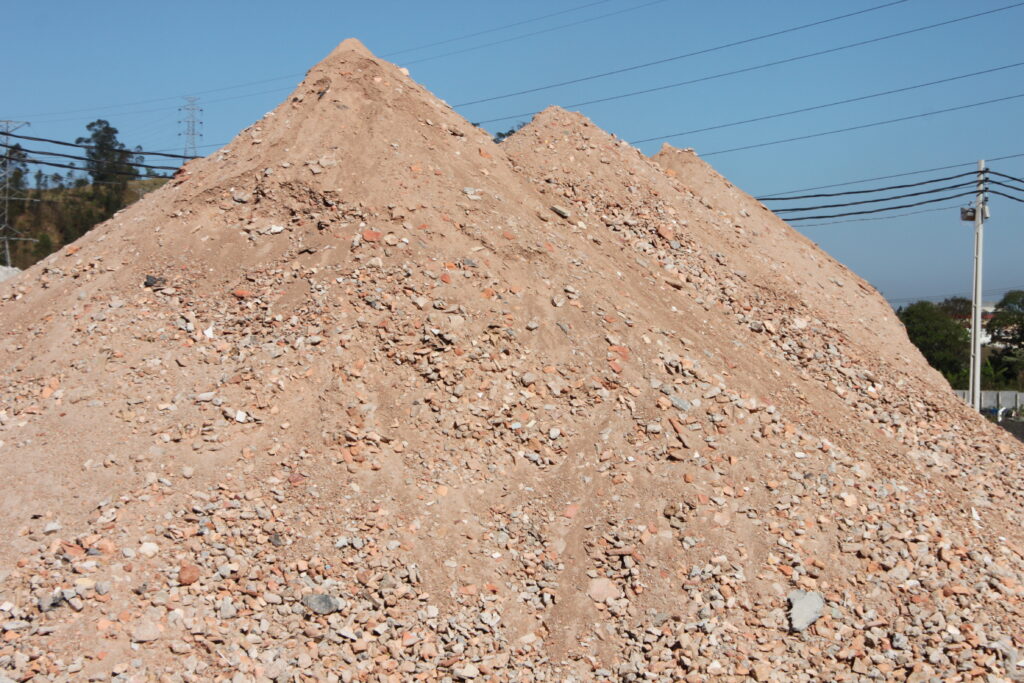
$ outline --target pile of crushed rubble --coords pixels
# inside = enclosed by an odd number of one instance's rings
[[[311,72],[290,98],[211,157],[189,163],[175,180],[1,287],[0,460],[6,503],[0,511],[0,680],[517,680],[1006,680],[1022,672],[1022,445],[966,408],[919,355],[878,293],[685,150],[665,149],[651,160],[576,114],[550,108],[501,145],[356,41],[346,41]]]

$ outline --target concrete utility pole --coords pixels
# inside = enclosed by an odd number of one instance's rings
[[[9,134],[21,128],[31,124],[23,121],[0,120],[0,139],[3,143],[2,188],[2,197],[0,197],[0,240],[3,244],[4,260],[6,266],[11,267],[10,241],[29,241],[28,238],[21,237],[19,232],[10,225],[9,203],[11,199],[15,199],[11,194],[12,189],[10,184],[11,176],[11,151]]]
[[[981,407],[981,367],[982,297],[983,241],[984,220],[987,216],[987,206],[985,194],[986,167],[984,160],[979,160],[978,165],[977,192],[975,203],[974,220],[975,229],[974,236],[974,245],[971,344],[969,395],[969,402],[974,409],[980,411]]]
[[[202,137],[199,127],[202,123],[198,118],[203,110],[198,105],[199,98],[194,96],[188,96],[184,98],[187,103],[178,109],[184,113],[185,118],[178,122],[185,125],[185,129],[183,135],[185,139],[184,150],[183,155],[193,157],[198,156],[197,140]]]

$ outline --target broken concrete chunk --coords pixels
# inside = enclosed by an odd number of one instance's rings
[[[786,596],[790,606],[789,611],[790,628],[794,632],[802,632],[821,617],[824,606],[824,600],[821,594],[817,592],[808,592],[801,590],[793,590]]]

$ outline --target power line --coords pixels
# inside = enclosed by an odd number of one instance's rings
[[[630,141],[630,144],[636,145],[657,140],[667,139],[727,128],[740,125],[774,119],[871,99],[910,91],[935,85],[942,84],[977,76],[1017,67],[1024,66],[1024,61],[1016,63],[913,85],[840,100],[836,101],[758,117],[665,135]]]
[[[49,167],[64,168],[87,173],[87,169],[72,165],[62,164],[33,159],[19,159],[17,160],[29,164],[47,166]],[[131,173],[112,170],[105,170],[103,174],[119,175],[139,179],[144,179],[147,177],[138,173]],[[10,157],[0,157],[0,159],[10,159]]]
[[[26,140],[44,142],[57,145],[89,149],[96,149],[96,147],[91,145],[63,141],[46,138],[20,135],[9,133],[10,137]],[[157,156],[181,159],[189,159],[194,158],[176,154],[157,152],[148,152],[139,150],[130,153],[145,156]]]
[[[417,46],[382,54],[383,57],[389,57],[430,47],[434,47],[507,29],[527,24],[599,5],[606,4],[613,0],[600,0],[596,2],[592,2],[551,13],[505,25],[458,36]]]
[[[943,207],[876,217],[852,219],[825,223],[800,225],[801,228],[827,226],[845,223],[887,220],[893,218],[947,210],[957,205],[951,205]],[[995,194],[1020,202],[1024,203],[1024,199],[1009,195],[995,190],[987,189],[984,191]],[[994,184],[1001,184],[993,180],[987,180],[986,182]],[[1024,189],[1016,188],[1012,188],[1020,191],[1024,191]],[[795,218],[794,220],[805,220],[803,219]],[[894,210],[899,207],[892,207]]]
[[[293,85],[286,88],[276,88],[238,95],[212,99],[203,101],[206,105],[276,93],[280,93],[291,90]],[[181,108],[176,105],[148,109],[114,113],[110,115],[121,117],[140,114],[171,111],[177,111]],[[51,119],[33,119],[39,123],[56,123],[81,120],[80,115],[75,117]],[[275,80],[283,80],[283,78],[292,78],[303,74],[298,74],[292,76],[272,79],[214,90],[217,91],[243,87],[257,83],[267,82]],[[85,112],[96,112],[98,109],[92,109]],[[178,99],[176,98],[160,98],[164,99]]]
[[[858,218],[821,223],[809,224],[803,224],[799,226],[802,229],[806,228],[828,226],[849,223],[879,221],[908,216],[949,210],[951,208],[955,208],[959,204],[952,204],[952,205],[935,208],[926,209],[896,214],[892,214],[881,216]]]
[[[798,192],[807,192],[822,189],[852,185],[914,175],[963,167],[976,164],[976,162],[963,162],[960,163],[931,168],[860,179],[840,182],[773,193],[769,196],[773,197]],[[1014,154],[985,158],[990,162],[1005,160],[1024,157],[1024,152]],[[998,173],[988,168],[989,173],[997,174]]]
[[[891,298],[885,297],[889,303],[901,303],[914,302],[922,300],[947,299],[957,297],[966,298],[970,298],[970,293],[958,292],[958,293],[939,295],[923,295],[915,297]],[[986,290],[982,293],[987,295],[996,294],[1004,294],[1011,291],[1024,289],[1024,286],[1001,288]]]
[[[837,218],[847,216],[871,214],[900,209],[908,208],[955,199],[968,196],[974,196],[976,193],[973,191],[945,197],[921,201],[914,203],[890,207],[828,215],[823,215],[787,218],[783,219],[788,222]]]
[[[637,70],[714,52],[818,26],[897,5],[909,0],[897,0],[870,8],[780,30],[720,45],[666,58],[564,81],[470,101],[454,105],[456,107],[469,106],[580,83]]]
[[[90,113],[133,106],[180,100],[185,95],[175,95],[116,104],[102,105],[86,108],[39,113],[23,116],[23,118],[37,120],[52,116],[62,116],[66,114]],[[513,27],[605,3],[612,0],[600,0],[600,1],[578,6],[557,12],[471,34],[465,35],[395,52],[383,53],[381,57],[387,57],[414,50],[447,43]],[[204,95],[301,77],[306,72],[296,72],[287,75],[197,91],[192,94]],[[280,89],[247,95],[215,100],[207,100],[206,104],[273,92],[278,92]],[[133,113],[144,113],[177,109],[177,104],[164,108],[142,111]],[[61,120],[45,121],[46,123],[58,122]]]
[[[938,193],[968,187],[972,187],[977,184],[973,181],[962,183],[910,193],[890,196],[842,203],[821,205],[808,207],[790,208],[781,208],[773,210],[774,213],[790,213],[810,211],[819,209],[836,208],[858,205],[887,202],[893,200]]]
[[[956,179],[968,176],[976,176],[976,172],[971,171],[944,177],[911,183],[878,188],[831,193],[823,193],[808,195],[756,197],[757,201],[777,201],[794,200],[830,197],[872,193],[897,189],[903,189]]]
[[[989,190],[990,193],[1004,197],[1012,200],[1017,202],[1024,203],[1024,199],[1019,198],[1015,196],[1010,195],[997,190]]]
[[[652,0],[646,3],[585,19],[507,38],[476,46],[452,51],[428,57],[405,62],[408,66],[446,57],[486,48],[535,36],[574,27],[583,24],[641,9],[666,2],[668,0]]]
[[[834,53],[950,25],[1022,6],[1024,2],[1018,2],[1010,5],[949,20],[826,49],[752,66],[702,77],[620,94],[564,105],[567,108],[575,108],[642,95],[754,71]],[[478,121],[480,124],[532,116],[539,112],[534,111]]]
[[[1015,191],[1024,193],[1024,188],[1019,187],[1006,183],[1001,182],[997,180],[990,179],[986,182],[999,186]]]
[[[32,150],[15,145],[0,143],[0,147],[11,149],[18,149],[28,154],[40,154],[96,163],[98,161],[86,157],[71,155],[55,152]],[[176,171],[180,167],[157,166],[131,162],[126,160],[120,163],[137,167],[156,170],[163,170]],[[8,157],[14,161],[19,161],[18,157]],[[126,150],[122,152],[127,155],[132,155],[132,153]]]
[[[60,116],[65,114],[90,113],[123,107],[141,105],[182,99],[183,95],[176,95],[113,105],[101,105],[88,108],[36,114],[27,117],[37,121],[50,116]],[[295,73],[287,75],[205,90],[197,91],[193,94],[198,95],[210,94],[289,79],[293,79],[305,75],[302,73]],[[129,112],[120,112],[115,115],[120,116],[130,114],[173,110],[178,109],[177,104],[167,107]],[[212,100],[208,102],[223,101],[273,92],[277,92],[281,89],[275,89],[271,91],[264,91],[248,95]],[[57,119],[42,122],[51,123],[76,119]]]
[[[940,114],[969,109],[1012,100],[1024,97],[1024,93],[937,110],[880,121],[811,134],[786,138],[705,153],[700,156],[706,157],[798,141],[817,138],[835,134],[848,132],[901,122],[923,118]]]
[[[990,173],[1010,180],[1024,184],[1024,179],[1018,178],[1010,175],[995,171],[990,170]],[[1020,155],[1015,156],[1024,156],[1024,154]]]

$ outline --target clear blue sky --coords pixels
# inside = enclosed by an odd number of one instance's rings
[[[410,69],[412,76],[446,101],[455,104],[691,52],[879,5],[887,0],[835,2],[741,0],[713,3],[690,0],[521,1],[516,3],[290,1],[138,3],[113,0],[93,4],[63,0],[53,3],[12,3],[5,8],[5,37],[0,47],[5,69],[0,117],[31,120],[30,135],[72,140],[95,118],[106,118],[121,131],[122,141],[148,149],[181,150],[179,96],[199,93],[204,110],[203,144],[223,143],[281,101],[306,71],[346,37],[358,37],[374,52]],[[1024,5],[988,16],[803,61],[580,108],[601,127],[630,141],[803,108],[1024,61]],[[1023,99],[837,135],[706,157],[728,179],[755,196],[1024,152]],[[908,0],[900,4],[814,28],[606,78],[458,109],[473,122],[678,82],[809,53],[1013,4],[1015,0]],[[895,301],[970,292],[972,229],[950,209],[897,218],[800,229]],[[1024,93],[1024,66],[908,92],[669,140],[702,153],[851,126]],[[1002,290],[1024,286],[1024,205],[993,196],[992,217],[986,227],[985,290],[996,300]],[[993,163],[993,169],[1024,178],[1024,157]],[[420,46],[514,23],[522,25],[428,47]],[[956,169],[864,186],[906,182],[955,173]],[[508,128],[523,116],[486,125],[491,130]],[[657,151],[659,141],[639,145],[646,154]]]

